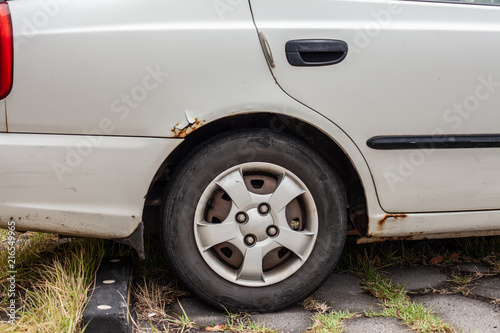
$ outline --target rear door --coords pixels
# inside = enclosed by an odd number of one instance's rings
[[[486,0],[470,3],[425,1],[349,0],[250,0],[257,29],[267,38],[275,63],[273,73],[282,89],[296,99],[328,117],[349,135],[364,155],[372,172],[381,205],[387,212],[429,212],[496,209],[500,208],[500,21],[499,0]],[[343,54],[342,41],[347,45],[347,54]],[[320,66],[329,61],[335,64]]]

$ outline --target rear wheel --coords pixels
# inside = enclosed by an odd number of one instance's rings
[[[289,306],[312,294],[328,276],[339,258],[345,241],[346,225],[346,208],[339,181],[328,165],[318,153],[300,141],[287,135],[253,130],[242,132],[232,132],[219,136],[191,154],[180,165],[169,184],[164,197],[162,237],[166,255],[184,283],[204,300],[232,310],[263,311],[275,311]]]

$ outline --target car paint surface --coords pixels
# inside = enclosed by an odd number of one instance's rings
[[[163,161],[163,156],[171,152],[180,141],[163,139],[84,136],[37,135],[34,143],[34,135],[6,133],[1,133],[0,138],[2,153],[0,159],[1,173],[0,186],[1,190],[0,215],[0,225],[5,227],[11,219],[16,221],[16,230],[51,231],[67,235],[88,236],[107,238],[123,238],[131,234],[137,227],[141,221],[144,199],[153,176]],[[103,173],[103,168],[110,172]]]

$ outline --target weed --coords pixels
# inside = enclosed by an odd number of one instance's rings
[[[327,312],[329,308],[327,304],[324,302],[319,301],[313,298],[315,297],[311,296],[301,302],[301,305],[307,310],[321,314]]]
[[[470,283],[475,280],[479,279],[485,275],[478,272],[477,272],[473,274],[462,274],[458,272],[452,272],[451,277],[447,280],[452,283],[456,286],[450,290],[454,293],[460,293],[464,295],[469,295],[471,292],[468,287],[469,283]]]
[[[493,237],[478,237],[458,239],[456,240],[457,246],[461,249],[465,256],[472,258],[482,259],[493,255],[497,260],[500,259],[500,237],[495,236]]]
[[[313,319],[314,322],[312,327],[307,331],[310,333],[327,333],[331,332],[334,333],[338,333],[342,332],[345,321],[356,315],[348,311],[344,311],[334,311],[327,313],[319,313],[314,316]]]
[[[185,293],[174,288],[173,289],[174,283],[170,281],[167,285],[161,284],[154,280],[149,281],[144,278],[134,286],[133,293],[135,300],[135,308],[138,315],[139,319],[150,319],[155,321],[168,318],[167,311],[167,306],[172,303],[181,295],[185,294]]]
[[[18,319],[14,325],[8,324],[0,324],[0,331],[5,332],[73,332],[82,330],[81,319],[87,298],[87,294],[104,253],[101,241],[84,239],[75,240],[58,247],[51,248],[49,252],[44,252],[43,256],[37,254],[48,247],[40,246],[53,236],[44,236],[36,235],[30,245],[21,245],[17,251],[25,270],[20,274],[26,276],[28,268],[30,268],[30,279],[22,281],[19,287],[23,290],[18,299]],[[29,256],[36,256],[37,262]],[[37,242],[41,239],[45,240],[41,243]],[[25,264],[31,261],[29,266]]]
[[[234,315],[229,317],[226,323],[223,328],[224,332],[239,333],[271,333],[278,331],[273,329],[268,328],[263,324],[258,323],[251,320],[248,315],[243,313],[244,314]]]
[[[27,287],[32,279],[34,271],[31,269],[34,264],[40,260],[39,254],[43,252],[51,252],[61,241],[55,235],[39,233],[15,233],[15,269],[9,269],[9,258],[9,253],[6,249],[13,243],[8,244],[7,231],[0,228],[0,303],[5,303],[7,294],[8,283],[6,283],[9,276],[8,270],[16,270],[16,283],[19,288]]]
[[[360,258],[366,263],[361,265],[362,269],[356,272],[362,277],[362,284],[364,288],[381,301],[383,311],[379,313],[368,312],[364,315],[371,316],[393,317],[401,320],[412,329],[418,332],[454,332],[453,327],[435,316],[432,312],[424,306],[411,301],[407,294],[407,292],[402,285],[394,283],[384,276],[379,273],[377,268],[372,265],[369,258]]]
[[[193,328],[195,327],[194,322],[191,321],[185,311],[180,302],[178,300],[178,303],[181,309],[182,313],[174,317],[167,318],[166,320],[176,326],[178,331],[183,332],[187,329]]]

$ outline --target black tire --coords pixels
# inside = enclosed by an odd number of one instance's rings
[[[176,169],[164,194],[162,213],[162,242],[168,259],[183,283],[202,299],[214,305],[233,311],[277,311],[297,303],[312,294],[328,277],[340,257],[345,241],[347,219],[345,199],[337,176],[323,158],[316,151],[297,139],[288,135],[264,130],[247,130],[225,133],[213,139],[191,153]],[[251,198],[255,191],[262,191],[262,184],[268,185],[274,195],[282,183],[286,196],[297,186],[305,187],[305,192],[297,196],[291,195],[294,199],[287,204],[287,198],[278,205],[279,200],[270,199],[256,208],[247,201],[236,202],[226,195],[222,202],[225,191],[213,183],[216,177],[221,176],[220,182],[231,192],[240,183],[232,180],[238,173],[224,173],[236,166],[245,183]],[[237,237],[204,251],[205,245],[213,242],[212,235],[219,235],[225,232],[211,232],[225,223],[224,228],[231,225]],[[297,236],[302,246],[278,247],[260,261],[255,252],[263,244],[273,244],[260,251],[264,253],[268,249],[288,242],[284,235]],[[237,208],[245,204],[248,209],[234,215],[223,216],[220,222],[215,215],[208,221],[196,223],[194,218],[206,220],[210,215]],[[237,224],[237,218],[243,220],[246,215],[248,222]],[[210,199],[201,196],[203,192],[210,194]],[[238,193],[244,193],[244,189],[238,188]],[[258,194],[258,201],[265,197]],[[294,214],[299,216],[289,221]],[[261,230],[267,226],[266,234]],[[279,170],[285,170],[282,177]],[[266,225],[272,220],[272,227]]]

